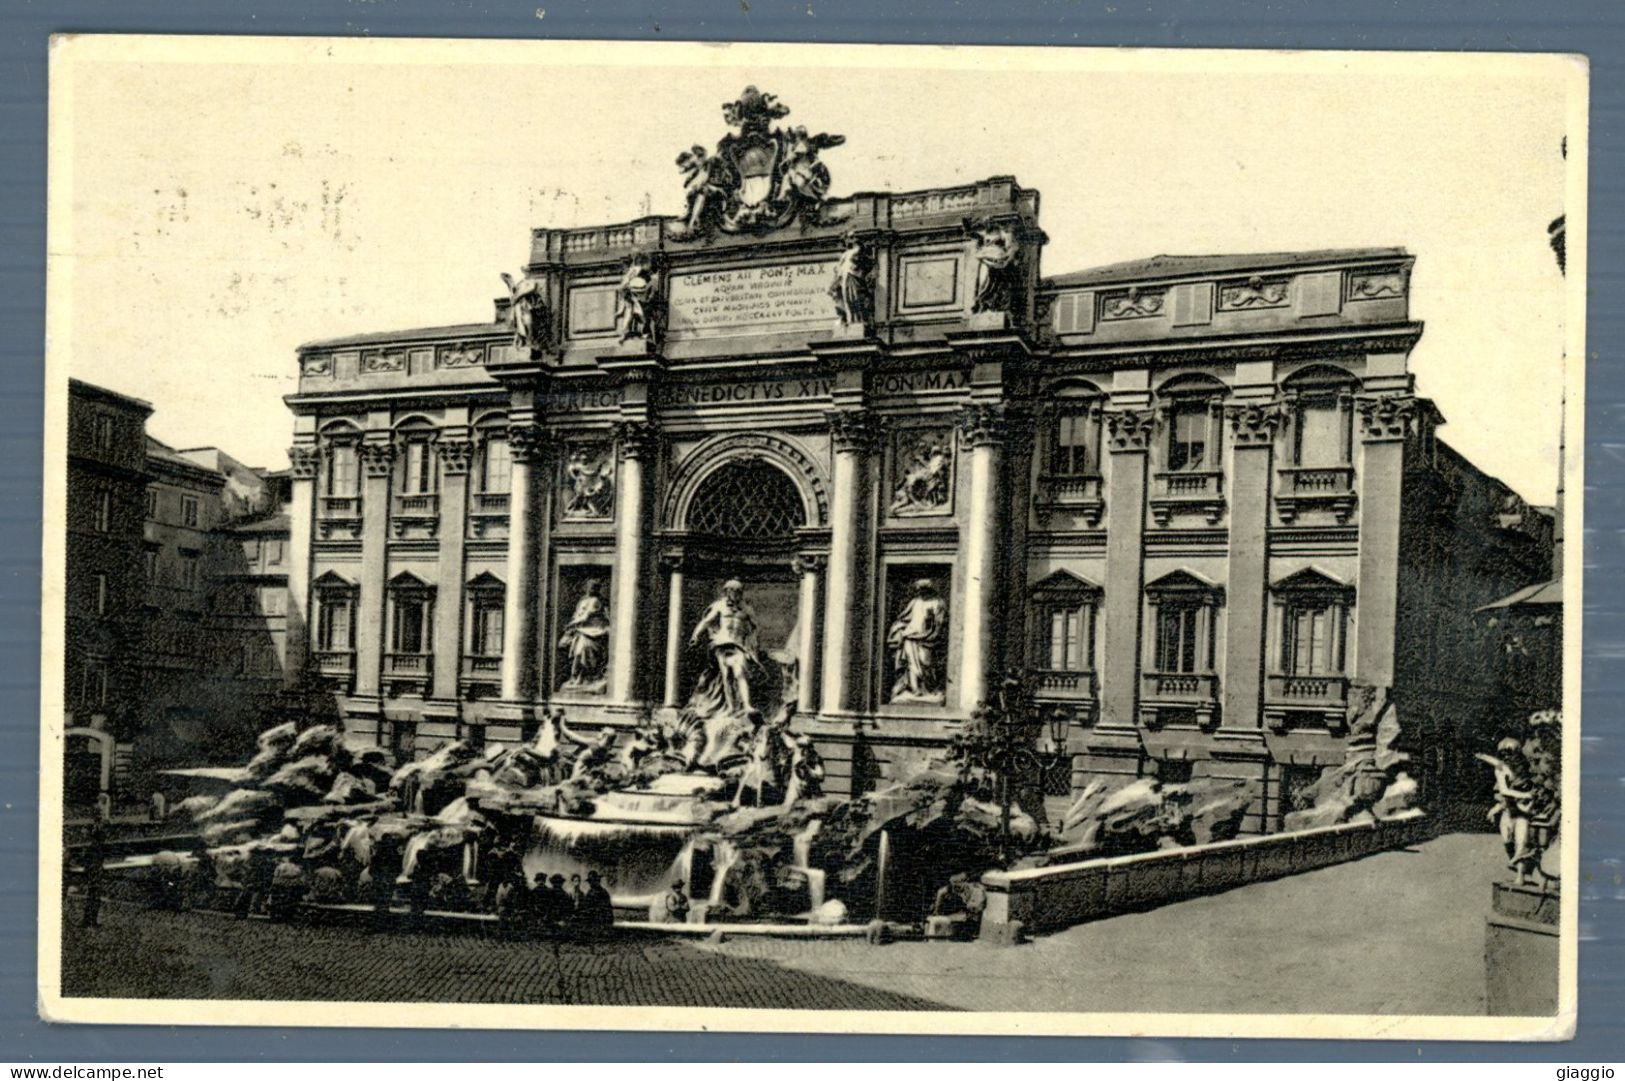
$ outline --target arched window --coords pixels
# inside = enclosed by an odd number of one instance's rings
[[[1164,414],[1166,440],[1162,449],[1164,470],[1168,472],[1217,472],[1221,468],[1223,430],[1221,408],[1226,389],[1221,383],[1209,377],[1192,375],[1173,378],[1157,391]]]
[[[762,459],[735,460],[723,465],[701,481],[692,498],[687,516],[687,526],[690,531],[724,539],[755,541],[793,538],[795,530],[806,524],[805,506],[796,483],[781,469]]]
[[[1296,373],[1283,382],[1282,390],[1289,407],[1292,465],[1304,467],[1330,467],[1347,465],[1352,461],[1353,395],[1358,383],[1349,372],[1329,366],[1315,366]]]

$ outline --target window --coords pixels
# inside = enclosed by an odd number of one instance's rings
[[[1345,672],[1346,626],[1354,595],[1353,589],[1314,568],[1308,568],[1273,584],[1275,626],[1278,634],[1278,652],[1274,658],[1279,674],[1295,676],[1338,676]]]
[[[1168,466],[1169,471],[1199,471],[1213,469],[1208,452],[1212,427],[1206,402],[1181,404],[1172,410],[1169,427],[1170,435]]]
[[[335,443],[325,457],[327,469],[326,480],[326,495],[339,498],[354,497],[358,494],[359,473],[357,447],[352,443]]]
[[[1150,625],[1152,631],[1148,664],[1151,671],[1166,674],[1210,674],[1214,668],[1217,613],[1223,602],[1223,589],[1187,571],[1177,570],[1146,585],[1145,592],[1152,610]]]
[[[109,608],[108,579],[106,574],[98,573],[93,576],[94,590],[94,605],[96,616],[106,616]]]
[[[433,589],[411,574],[401,574],[392,582],[390,592],[390,652],[398,654],[426,654],[431,634],[431,621]]]
[[[1074,476],[1098,473],[1098,441],[1099,433],[1098,414],[1074,407],[1059,412],[1054,421],[1051,469],[1054,474]]]
[[[150,584],[157,581],[157,559],[158,553],[156,549],[150,547],[145,549],[143,553],[145,578]]]
[[[1353,417],[1352,396],[1358,384],[1348,372],[1328,366],[1316,366],[1293,375],[1283,385],[1283,395],[1291,406],[1293,465],[1305,467],[1347,466],[1352,460]]]
[[[1315,675],[1340,674],[1343,668],[1342,659],[1339,655],[1340,636],[1337,632],[1340,615],[1328,601],[1301,600],[1287,605],[1283,629],[1283,673],[1291,675]]]
[[[199,558],[196,553],[182,552],[180,558],[180,586],[188,588],[194,588],[198,585],[199,579],[198,570]]]
[[[502,655],[504,628],[504,599],[502,593],[492,590],[488,590],[473,594],[470,627],[470,655],[478,657],[497,657]]]
[[[281,587],[272,586],[259,589],[258,609],[261,614],[268,615],[284,615],[286,610],[286,591]]]
[[[158,489],[149,487],[145,492],[145,518],[152,521],[158,521]]]
[[[94,527],[97,532],[106,533],[110,532],[111,528],[112,494],[110,489],[103,487],[96,492],[94,507]]]
[[[81,703],[87,706],[105,706],[107,701],[108,681],[106,659],[98,657],[88,657],[84,659],[82,670]]]
[[[426,439],[411,439],[404,444],[400,477],[401,493],[409,495],[429,494],[435,491],[435,459],[430,442]]]
[[[505,436],[493,436],[484,441],[480,467],[480,491],[489,494],[509,493],[511,487],[512,460],[509,444]]]
[[[1193,673],[1198,671],[1200,607],[1190,603],[1172,603],[1159,606],[1157,613],[1155,671],[1171,673]]]
[[[263,547],[265,566],[271,568],[280,566],[284,559],[284,542],[279,539],[266,541]]]
[[[95,417],[94,434],[95,447],[102,451],[110,451],[113,446],[115,430],[115,421],[111,416],[102,415]]]
[[[319,649],[324,652],[346,652],[354,649],[353,626],[354,595],[351,589],[323,589],[319,594],[318,607],[317,642]]]
[[[182,496],[181,507],[181,525],[188,527],[197,527],[199,523],[199,501],[197,496]]]
[[[1056,572],[1032,588],[1032,609],[1035,615],[1034,663],[1042,670],[1059,672],[1083,672],[1092,670],[1095,614],[1101,593],[1099,587],[1063,569]]]

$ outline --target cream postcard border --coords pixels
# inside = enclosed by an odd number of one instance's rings
[[[1577,912],[1582,609],[1585,313],[1589,68],[1585,56],[1494,53],[1304,52],[1029,47],[488,41],[409,39],[65,35],[52,38],[50,70],[41,663],[38,999],[42,1017],[53,1022],[152,1024],[660,1030],[920,1034],[1086,1035],[1491,1040],[1552,1040],[1572,1037],[1577,1009]],[[1335,70],[1480,76],[1493,67],[1509,77],[1559,79],[1566,87],[1567,170],[1565,415],[1566,429],[1564,587],[1564,763],[1562,876],[1571,885],[1562,895],[1558,1013],[1555,1018],[1280,1014],[914,1012],[295,1001],[70,998],[61,995],[63,690],[67,390],[74,262],[71,131],[75,67],[100,61],[162,63],[309,62],[472,65],[522,60],[554,65],[702,67],[741,64],[839,68],[1063,70],[1141,74],[1176,71],[1291,75]]]

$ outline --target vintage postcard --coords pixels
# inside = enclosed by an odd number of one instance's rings
[[[1575,1019],[1579,630],[1580,538],[1588,66],[1574,56],[77,36],[52,46],[42,756],[40,1008],[53,1021],[875,1032],[1561,1039]]]

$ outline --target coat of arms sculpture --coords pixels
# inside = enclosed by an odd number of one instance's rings
[[[805,127],[785,128],[770,127],[771,122],[789,114],[787,105],[749,85],[735,102],[723,104],[724,120],[740,131],[723,136],[712,155],[696,144],[675,161],[684,174],[686,206],[683,218],[671,228],[674,239],[702,239],[716,232],[755,234],[771,232],[799,218],[805,223],[820,221],[831,179],[827,167],[818,159],[821,151],[845,143],[844,135],[809,134]]]

